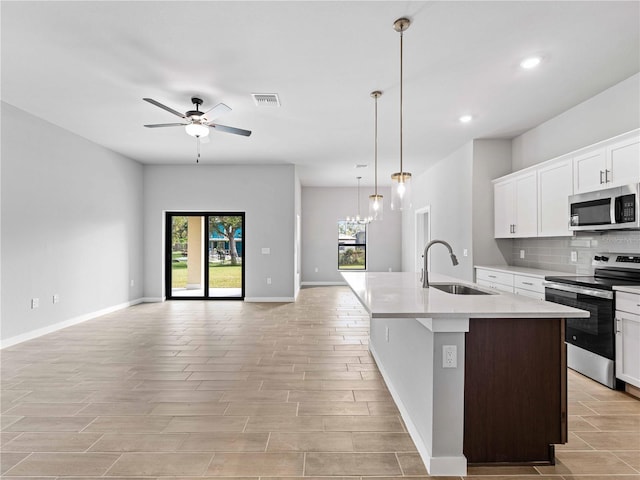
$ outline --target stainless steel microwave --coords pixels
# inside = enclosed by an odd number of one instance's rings
[[[569,210],[570,216],[569,229],[575,231],[590,231],[616,229],[640,229],[640,184],[631,184],[623,186],[575,195],[569,197]]]

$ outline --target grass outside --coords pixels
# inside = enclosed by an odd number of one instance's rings
[[[339,266],[339,270],[363,270],[365,269],[365,265],[363,264],[352,264],[348,265],[341,265]]]
[[[242,265],[218,264],[209,263],[209,288],[241,288],[242,284]],[[187,283],[187,265],[185,261],[172,262],[172,288],[185,288]]]

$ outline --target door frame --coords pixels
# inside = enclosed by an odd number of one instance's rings
[[[235,300],[244,301],[245,295],[245,283],[246,243],[246,219],[245,212],[198,211],[165,211],[165,266],[164,270],[165,296],[166,300]],[[241,275],[241,296],[209,296],[209,239],[210,235],[208,219],[212,216],[237,216],[242,218],[242,252]],[[203,289],[203,296],[173,296],[172,293],[172,219],[175,216],[181,216],[204,217],[203,242],[203,266],[204,270]]]
[[[424,247],[431,239],[431,205],[426,206],[415,210],[414,219],[414,251],[416,256],[415,264],[416,272],[420,272],[423,264],[422,256]],[[429,251],[428,256],[432,255]]]

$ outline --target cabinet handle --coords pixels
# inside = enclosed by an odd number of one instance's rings
[[[488,275],[489,278],[498,278],[494,275]]]
[[[620,328],[620,324],[621,320],[620,319],[616,319],[616,333],[622,333],[621,329]]]
[[[610,181],[608,177],[608,175],[610,171],[610,170],[605,169],[605,183],[611,182]]]
[[[600,184],[602,185],[604,183],[603,178],[604,172],[602,171],[600,171]]]
[[[514,224],[513,227],[513,232],[515,235],[516,231],[516,224]]]
[[[525,285],[533,286],[533,283],[529,282],[521,282]]]

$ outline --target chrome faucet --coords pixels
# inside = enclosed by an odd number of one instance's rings
[[[422,256],[424,260],[423,268],[421,274],[422,288],[429,288],[428,271],[428,251],[431,246],[437,243],[442,244],[448,248],[451,259],[453,266],[455,266],[459,263],[455,254],[453,253],[452,248],[446,241],[440,240],[432,240],[426,245]]]

